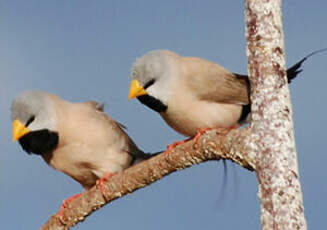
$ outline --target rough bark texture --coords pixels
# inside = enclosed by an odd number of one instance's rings
[[[306,229],[306,224],[304,216],[301,189],[298,174],[298,170],[292,119],[292,111],[288,86],[286,76],[280,0],[246,0],[246,28],[248,63],[248,68],[251,84],[252,116],[251,127],[238,130],[213,130],[200,137],[197,142],[190,141],[175,148],[168,155],[164,153],[143,162],[115,175],[104,184],[106,192],[104,197],[97,186],[85,192],[79,197],[71,202],[64,211],[62,216],[54,215],[40,228],[43,230],[48,229],[57,230],[68,229],[83,220],[95,210],[120,197],[152,183],[173,172],[209,160],[230,159],[250,170],[256,170],[259,186],[259,198],[261,202],[261,215],[262,229],[266,230],[277,229]]]
[[[197,142],[191,141],[178,146],[171,151],[169,155],[163,153],[146,161],[144,161],[126,170],[111,177],[109,181],[105,182],[105,195],[104,197],[97,186],[89,190],[84,192],[81,196],[72,201],[64,211],[62,216],[55,214],[40,228],[43,230],[66,230],[83,220],[94,211],[106,204],[120,197],[152,183],[171,173],[199,163],[211,160],[229,159],[250,170],[254,170],[254,166],[253,162],[247,154],[254,152],[249,149],[249,143],[250,131],[247,127],[241,130],[216,130],[210,131],[199,138]]]
[[[286,76],[285,67],[284,47],[281,12],[281,0],[246,0],[246,29],[248,64],[248,69],[251,85],[252,115],[252,149],[257,153],[256,162],[256,171],[259,184],[259,198],[261,202],[261,217],[262,229],[306,229],[306,224],[304,214],[302,196],[298,172],[297,158],[294,138],[290,97]]]

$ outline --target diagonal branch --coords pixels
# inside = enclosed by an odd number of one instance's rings
[[[229,159],[250,170],[256,169],[259,187],[259,196],[261,203],[261,215],[262,229],[306,229],[301,191],[298,175],[297,159],[294,138],[292,118],[292,110],[286,76],[285,65],[282,23],[281,18],[281,0],[245,0],[247,48],[248,58],[248,66],[251,85],[252,117],[251,127],[240,130],[213,130],[200,137],[197,142],[191,141],[177,147],[171,151],[169,156],[163,153],[115,175],[105,185],[106,192],[104,196],[96,186],[85,192],[78,198],[72,201],[64,211],[62,217],[54,215],[40,228],[43,230],[48,229],[57,230],[68,229],[83,220],[95,210],[118,198],[150,184],[175,171],[180,170],[205,161],[212,160]]]
[[[113,176],[109,181],[105,182],[105,198],[102,194],[98,187],[96,186],[89,190],[84,192],[81,196],[72,201],[64,211],[62,217],[57,214],[51,216],[47,223],[42,226],[40,230],[66,230],[83,220],[94,211],[116,199],[148,185],[175,171],[183,169],[199,163],[211,160],[229,159],[250,170],[254,170],[254,162],[255,156],[249,154],[253,152],[249,147],[251,130],[248,127],[241,130],[227,130],[223,129],[210,131],[200,137],[196,143],[193,140],[178,146],[171,151],[169,155],[163,153],[146,161],[144,161],[124,171]]]

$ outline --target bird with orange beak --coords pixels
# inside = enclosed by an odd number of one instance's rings
[[[19,141],[21,146],[27,153],[39,155],[52,167],[70,176],[81,184],[85,189],[89,189],[96,184],[100,178],[106,179],[107,176],[123,170],[134,164],[150,157],[149,155],[140,150],[123,129],[122,125],[112,119],[103,111],[103,107],[99,104],[92,101],[81,103],[74,103],[67,101],[61,99],[55,95],[46,92],[38,91],[25,91],[17,96],[12,102],[11,111],[11,117],[13,121],[13,141]],[[100,179],[100,189],[102,188]]]
[[[137,59],[133,65],[131,77],[132,77],[129,94],[129,99],[137,98],[142,104],[159,113],[169,126],[181,134],[190,137],[195,136],[199,130],[215,128],[226,128],[237,127],[242,124],[250,121],[251,104],[250,95],[251,88],[248,76],[231,72],[218,64],[201,58],[193,57],[183,57],[171,51],[165,50],[155,50],[149,52]],[[294,79],[301,70],[299,69],[304,61],[313,54],[327,50],[323,49],[311,53],[287,70],[287,78],[289,83]]]

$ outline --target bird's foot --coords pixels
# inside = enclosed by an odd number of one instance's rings
[[[176,141],[173,143],[168,145],[166,150],[165,153],[167,156],[169,155],[171,150],[175,148],[177,146],[181,144],[183,144],[191,140],[194,140],[194,143],[197,143],[198,140],[200,136],[201,136],[207,132],[214,129],[219,131],[219,133],[225,134],[234,129],[236,129],[240,127],[240,125],[238,124],[235,125],[228,128],[206,128],[198,129],[196,134],[195,136],[182,141]]]
[[[230,131],[236,129],[237,129],[241,126],[238,124],[236,124],[232,126],[227,128],[206,128],[198,129],[196,135],[193,137],[194,143],[197,143],[198,140],[200,136],[201,136],[207,132],[214,129],[218,131],[218,132],[222,134],[226,134]]]
[[[114,174],[115,173],[105,173],[103,177],[96,181],[96,186],[99,187],[100,190],[103,196],[105,197],[105,194],[104,183],[110,179]]]
[[[236,124],[229,128],[231,129],[229,130],[238,129],[241,125],[237,123],[238,124]]]
[[[196,135],[193,137],[194,143],[197,143],[198,140],[200,136],[201,136],[207,132],[208,131],[212,130],[212,128],[201,128],[203,129],[198,129]]]
[[[175,147],[179,145],[187,142],[191,140],[189,137],[188,139],[181,141],[176,141],[172,144],[169,144],[167,147],[167,151],[166,149],[165,154],[168,156],[169,155],[171,150],[175,148]]]
[[[79,197],[80,195],[81,197],[81,193],[77,193],[79,194],[76,194],[69,198],[65,200],[63,200],[61,207],[60,205],[60,210],[58,211],[58,215],[62,216],[61,217],[63,216],[63,212],[66,207],[67,209],[68,204],[73,200]]]

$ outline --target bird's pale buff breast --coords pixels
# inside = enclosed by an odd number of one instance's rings
[[[233,104],[227,104],[212,102],[205,101],[192,98],[192,95],[187,94],[183,94],[179,90],[178,93],[172,97],[173,99],[168,102],[168,107],[167,111],[160,114],[163,118],[173,129],[182,134],[186,136],[194,136],[199,129],[208,128],[213,128],[230,127],[237,124],[241,114],[242,106]]]

